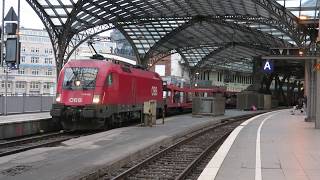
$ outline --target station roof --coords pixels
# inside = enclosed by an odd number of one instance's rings
[[[302,46],[309,37],[300,23],[301,19],[317,19],[318,7],[317,0],[211,0],[26,0],[39,16],[45,25],[51,37],[58,63],[62,63],[61,53],[65,54],[64,63],[76,48],[91,37],[99,33],[115,28],[121,32],[132,46],[139,62],[144,64],[153,63],[170,54],[179,53],[187,66],[200,68],[209,67],[220,69],[240,69],[244,71],[251,71],[251,57],[268,54],[270,47]]]

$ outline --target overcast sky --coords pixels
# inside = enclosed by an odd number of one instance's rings
[[[41,20],[30,6],[25,0],[21,0],[21,27],[37,29],[43,29],[45,28]],[[10,7],[14,7],[14,8],[17,14],[18,12],[18,0],[5,0],[5,17]],[[2,25],[2,21],[1,23],[2,17],[2,6],[3,0],[0,0],[0,26]],[[110,36],[110,32],[112,31],[108,31],[101,34],[99,35],[106,36]]]
[[[32,28],[39,29],[43,29],[44,27],[44,26],[41,21],[37,15],[25,0],[21,0],[21,27]],[[18,12],[18,0],[5,0],[5,16],[10,8],[10,7],[14,7],[14,8],[17,14]],[[0,18],[2,21],[2,6],[3,0],[0,0]],[[0,26],[2,25],[0,22]]]

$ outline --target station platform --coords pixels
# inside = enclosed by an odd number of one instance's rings
[[[4,116],[0,116],[0,139],[14,138],[15,137],[30,135],[38,133],[41,131],[45,132],[48,131],[58,130],[60,128],[58,124],[51,121],[51,117],[49,112],[45,112],[43,113],[35,113],[19,114]]]
[[[41,119],[47,119],[51,118],[50,113],[48,112],[45,112],[41,113],[35,113],[19,114],[3,116],[0,116],[0,122],[1,126],[3,124],[20,123],[23,122],[27,120],[29,121],[33,121]]]
[[[219,149],[215,155],[207,165],[205,169],[197,180],[289,180],[320,180],[320,130],[314,128],[314,123],[304,121],[305,116],[299,112],[292,116],[289,110],[279,110],[279,111],[268,113],[252,118],[235,129]]]
[[[145,127],[135,126],[119,128],[74,139],[63,142],[62,145],[55,147],[47,147],[35,149],[16,154],[3,157],[0,158],[0,179],[30,180],[39,179],[44,179],[48,180],[55,179],[78,179],[84,177],[94,177],[99,173],[98,169],[102,171],[115,162],[128,162],[136,157],[140,157],[144,155],[146,150],[158,149],[163,146],[176,140],[189,133],[224,119],[258,112],[227,110],[225,116],[212,117],[208,116],[198,117],[194,117],[190,114],[182,115],[166,118],[165,124],[160,123],[163,120],[158,120],[157,125],[152,127]]]

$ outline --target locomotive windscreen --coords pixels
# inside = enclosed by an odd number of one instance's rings
[[[98,70],[97,68],[77,67],[73,67],[69,68],[66,68],[64,73],[63,88],[65,89],[80,90],[95,89],[96,75],[97,77]]]

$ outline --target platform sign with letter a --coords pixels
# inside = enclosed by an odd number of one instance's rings
[[[274,69],[274,65],[273,62],[272,62],[268,60],[266,60],[262,65],[262,71],[265,73],[272,73]]]

